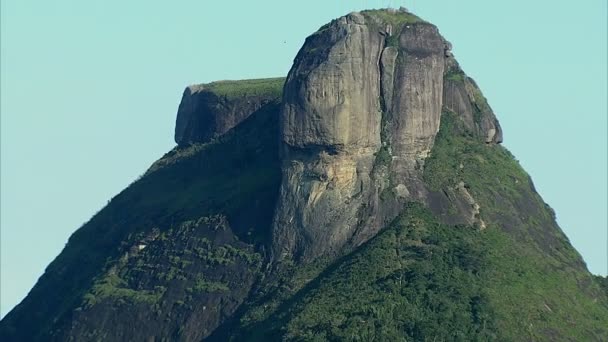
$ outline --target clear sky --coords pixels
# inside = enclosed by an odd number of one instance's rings
[[[341,0],[175,1],[111,0],[1,0],[1,248],[0,313],[4,315],[27,294],[44,269],[63,248],[69,235],[144,171],[155,160],[174,146],[173,133],[176,110],[185,85],[223,79],[285,76],[306,36],[328,21],[356,9],[404,5],[438,26],[443,35],[453,43],[455,54],[467,74],[475,78],[504,127],[506,145],[531,175],[542,197],[556,210],[559,224],[582,255],[593,273],[607,274],[607,0],[558,1],[554,0],[516,0],[504,1],[470,0],[349,1]]]

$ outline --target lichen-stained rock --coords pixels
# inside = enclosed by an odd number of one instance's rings
[[[187,87],[184,91],[177,115],[175,130],[175,140],[178,145],[185,145],[193,143],[202,143],[207,142],[222,135],[237,125],[266,104],[281,97],[284,78],[271,78],[267,79],[241,80],[237,81],[220,81],[207,84],[194,85]]]

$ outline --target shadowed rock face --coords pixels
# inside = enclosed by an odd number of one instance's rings
[[[465,76],[446,78],[447,71],[462,73],[450,52],[451,46],[439,33],[436,27],[410,14],[385,11],[367,11],[351,14],[333,21],[308,38],[297,56],[285,84],[281,116],[282,164],[283,179],[274,223],[273,250],[275,259],[292,258],[306,261],[324,254],[332,254],[347,245],[357,246],[371,237],[388,221],[392,220],[407,200],[427,201],[428,191],[421,178],[424,162],[431,150],[439,127],[442,110],[449,110],[460,114],[474,132],[489,143],[502,141],[498,122],[473,81]],[[389,193],[380,206],[380,197]],[[467,209],[461,217],[471,217]]]
[[[189,86],[184,91],[177,115],[175,131],[175,140],[178,145],[187,145],[193,143],[202,143],[207,142],[222,135],[243,121],[263,106],[279,98],[281,94],[284,78],[234,81],[222,81],[204,84]]]

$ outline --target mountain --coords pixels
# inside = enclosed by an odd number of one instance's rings
[[[0,322],[1,341],[184,341],[353,340],[410,341],[530,340],[599,341],[608,337],[608,281],[592,275],[555,221],[555,214],[537,193],[529,176],[502,144],[503,133],[498,120],[475,82],[462,71],[437,27],[404,10],[373,10],[348,14],[320,28],[305,41],[287,78],[218,82],[186,88],[176,117],[175,147],[71,236],[63,252],[51,263],[26,298]]]

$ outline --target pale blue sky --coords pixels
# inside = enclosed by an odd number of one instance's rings
[[[294,57],[306,36],[328,21],[355,9],[405,4],[423,18],[436,24],[444,36],[454,44],[454,52],[466,72],[477,81],[503,125],[506,145],[530,173],[542,197],[556,210],[559,224],[584,257],[592,273],[607,273],[607,5],[605,0],[558,1],[416,0],[404,1],[284,0],[232,1],[52,0],[1,0],[1,250],[0,311],[2,316],[24,297],[51,260],[61,251],[70,234],[144,171],[155,160],[174,146],[173,135],[176,109],[185,85],[223,79],[238,79],[286,75]]]

